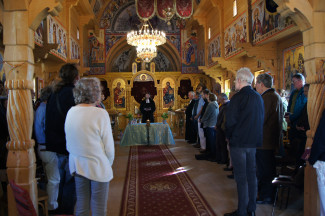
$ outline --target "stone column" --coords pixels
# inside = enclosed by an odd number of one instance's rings
[[[4,43],[5,47],[4,58],[4,68],[7,79],[5,85],[9,92],[8,99],[7,116],[10,140],[7,144],[7,149],[9,150],[7,162],[7,172],[9,181],[14,180],[20,186],[28,190],[32,201],[37,212],[37,182],[35,178],[36,169],[34,148],[34,140],[31,140],[33,120],[33,110],[31,94],[33,87],[34,61],[33,53],[34,43],[34,31],[29,28],[28,21],[28,10],[23,10],[17,11],[5,10],[3,15],[4,25]],[[8,184],[8,198],[9,216],[17,215],[16,204],[10,187]]]

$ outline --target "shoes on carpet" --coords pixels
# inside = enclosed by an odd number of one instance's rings
[[[226,171],[233,171],[233,167],[229,168],[227,167],[222,170]]]
[[[200,153],[206,153],[207,152],[206,149],[200,149]]]
[[[232,179],[234,179],[234,175],[232,173],[231,175],[227,175],[227,178]]]
[[[213,158],[208,158],[208,161],[213,162],[218,162],[217,159]]]
[[[256,201],[257,204],[273,204],[273,202],[272,198],[268,198],[262,199],[258,198]]]
[[[51,215],[57,215],[61,213],[58,208],[53,210],[48,210],[48,214]]]
[[[218,164],[227,164],[227,162],[219,161],[218,160]]]
[[[237,210],[236,211],[228,213],[225,213],[224,216],[237,216],[238,215]]]
[[[193,145],[193,147],[198,148],[202,147],[199,145],[201,144],[195,144],[197,145]]]
[[[237,209],[236,211],[228,213],[225,213],[224,216],[238,216]],[[256,213],[254,212],[247,212],[247,215],[250,216],[256,216]]]
[[[196,160],[207,160],[208,159],[208,155],[206,154],[196,154],[195,156]]]

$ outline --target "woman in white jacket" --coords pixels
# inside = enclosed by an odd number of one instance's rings
[[[71,174],[75,176],[77,200],[76,207],[76,216],[89,215],[90,208],[93,216],[101,216],[107,214],[107,205],[109,182],[113,177],[112,166],[114,158],[114,143],[109,115],[106,110],[96,107],[96,104],[100,99],[101,94],[100,89],[100,81],[96,78],[83,78],[76,83],[73,93],[76,105],[69,110],[65,122],[65,129],[67,145],[67,149],[69,153],[69,166]]]

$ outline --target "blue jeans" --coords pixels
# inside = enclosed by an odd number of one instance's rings
[[[58,195],[59,212],[62,214],[71,214],[71,216],[74,212],[74,208],[76,200],[75,184],[75,180],[73,176],[70,174],[69,165],[69,156],[65,155],[57,154],[58,160],[58,164],[60,175],[60,176],[59,197]]]
[[[76,216],[89,216],[90,210],[91,208],[92,216],[103,216],[107,215],[107,205],[109,186],[109,182],[102,182],[94,181],[79,175],[75,175],[76,185],[77,200],[76,207]]]
[[[247,216],[247,211],[251,212],[255,212],[256,208],[257,189],[256,166],[256,148],[245,148],[231,147],[230,145],[230,152],[233,166],[234,170],[234,174],[237,185],[238,201],[238,209],[237,211],[239,216]]]

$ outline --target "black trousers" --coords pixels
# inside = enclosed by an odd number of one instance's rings
[[[217,129],[216,138],[216,157],[217,161],[223,164],[226,164],[228,161],[228,155],[227,144],[225,135],[221,130]]]
[[[272,184],[272,181],[276,175],[276,165],[275,154],[274,150],[267,150],[257,149],[256,152],[256,160],[257,172],[258,186],[258,190],[259,198],[262,199],[270,198],[273,199],[274,195],[275,189]]]
[[[191,118],[186,118],[186,125],[185,140],[187,140],[193,143],[196,142],[197,136],[197,124],[196,122],[196,127],[194,125],[194,121],[192,120],[189,119]],[[196,128],[196,130],[194,129]]]

